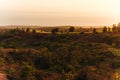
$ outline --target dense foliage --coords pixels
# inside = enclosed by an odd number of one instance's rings
[[[111,36],[112,33],[108,33],[88,34],[55,34],[57,35],[49,34],[42,34],[26,32],[19,30],[14,29],[16,30],[11,30],[4,33],[0,34],[0,64],[1,70],[6,71],[10,80],[67,80],[113,80],[114,69],[119,68],[120,66],[120,65],[116,65],[120,63],[120,61],[119,56],[115,55],[114,54],[113,52],[108,49],[113,48],[119,48],[120,40],[120,36],[116,34],[116,35]]]

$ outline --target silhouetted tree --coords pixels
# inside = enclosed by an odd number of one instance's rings
[[[36,33],[36,30],[34,29],[33,28],[32,33]]]
[[[115,23],[114,25],[113,23],[112,32],[116,32],[117,31],[117,27]]]
[[[26,32],[30,32],[30,29],[28,28],[27,27]]]
[[[52,34],[56,34],[59,30],[58,28],[53,28],[55,29],[52,29],[51,33],[52,31]]]
[[[69,30],[69,32],[74,32],[75,28],[74,27],[70,27]]]
[[[104,33],[107,32],[107,27],[105,26],[104,25],[103,30]]]
[[[120,32],[120,24],[119,22],[117,28],[118,32]]]
[[[94,28],[93,31],[93,33],[97,33],[96,28]]]

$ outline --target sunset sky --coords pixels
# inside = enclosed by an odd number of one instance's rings
[[[25,25],[37,25],[46,26],[67,25],[82,25],[86,26],[91,25],[91,26],[108,25],[112,25],[112,24],[120,22],[120,0],[0,0],[0,25]]]

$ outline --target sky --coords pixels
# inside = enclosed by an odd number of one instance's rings
[[[33,25],[50,26],[68,25],[81,26],[99,26],[104,25],[109,26],[116,23],[120,22],[120,0],[0,0],[0,25]]]

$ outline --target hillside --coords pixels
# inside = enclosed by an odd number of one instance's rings
[[[91,33],[87,34],[44,34],[36,33],[26,32],[19,30],[9,30],[0,34],[0,70],[6,72],[7,75],[9,80],[67,80],[115,80],[116,76],[116,70],[120,68],[120,50],[119,52],[120,44],[120,37],[119,33],[99,33],[95,34]]]

